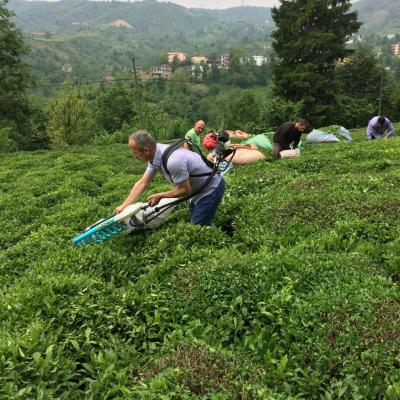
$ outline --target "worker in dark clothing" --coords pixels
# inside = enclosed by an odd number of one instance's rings
[[[274,158],[277,159],[281,158],[280,153],[281,151],[290,149],[292,143],[294,149],[298,146],[302,133],[310,131],[310,126],[308,121],[304,119],[300,119],[299,121],[295,122],[286,122],[281,125],[275,132],[273,139],[273,146]]]

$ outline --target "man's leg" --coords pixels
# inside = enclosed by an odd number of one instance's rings
[[[274,141],[273,146],[273,154],[275,159],[280,159],[281,157],[280,152],[284,150],[288,150],[290,149],[290,145],[285,143],[286,144],[276,143]]]
[[[279,159],[281,158],[280,153],[282,150],[282,148],[280,144],[274,142],[273,145],[273,155],[275,159]]]
[[[196,225],[206,226],[210,226],[212,224],[212,220],[216,212],[224,194],[225,184],[224,180],[222,179],[218,187],[212,192],[208,195],[199,200],[195,205],[191,203],[189,207],[190,211],[191,222]]]

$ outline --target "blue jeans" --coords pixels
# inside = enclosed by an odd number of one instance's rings
[[[191,201],[189,204],[190,217],[191,223],[196,225],[207,226],[211,226],[213,218],[222,199],[224,193],[225,187],[225,183],[223,178],[217,188],[212,192],[206,196],[202,198],[194,205]]]

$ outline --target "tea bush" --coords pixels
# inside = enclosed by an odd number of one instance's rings
[[[356,130],[354,142],[306,146],[300,158],[235,167],[227,178],[227,190],[212,228],[189,225],[185,205],[176,210],[167,223],[155,231],[115,237],[99,245],[75,249],[69,240],[86,226],[107,215],[122,201],[145,168],[131,157],[126,145],[115,143],[74,147],[61,151],[44,151],[1,155],[0,188],[0,399],[109,399],[357,399],[400,399],[400,293],[399,150],[400,138],[365,143],[363,130]],[[169,187],[161,178],[157,178],[149,193]]]

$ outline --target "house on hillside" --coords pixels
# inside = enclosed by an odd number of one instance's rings
[[[182,52],[176,52],[170,51],[172,52],[168,52],[167,55],[168,63],[172,64],[171,63],[175,60],[173,59],[177,59],[177,61],[182,62],[186,60],[187,58],[187,57],[186,53]]]
[[[89,23],[85,21],[75,21],[77,22],[72,22],[71,25],[79,28],[85,28],[89,26]]]
[[[158,66],[154,66],[152,69],[152,77],[157,79],[160,78],[164,79],[168,79],[170,78],[172,74],[172,67],[166,64],[162,64]]]
[[[206,65],[207,65],[209,70],[213,67],[221,68],[220,67],[220,59],[214,60],[209,59],[208,61],[207,59]]]
[[[140,67],[136,67],[136,73],[138,78],[142,80],[147,80],[150,76],[150,72],[145,69]]]
[[[134,29],[136,28],[125,20],[121,19],[118,19],[106,25],[120,28]]]
[[[192,65],[190,71],[192,77],[196,80],[203,80],[204,74],[204,70],[203,65],[199,64],[194,64],[196,65]]]
[[[267,57],[259,55],[253,55],[252,58],[257,66],[261,66],[267,63]]]
[[[72,66],[68,64],[62,64],[61,67],[61,71],[67,73],[71,73],[72,71]]]
[[[191,58],[192,65],[193,64],[206,64],[208,60],[208,58],[202,55],[197,54],[193,54]]]
[[[350,62],[350,57],[345,57],[345,58],[337,60],[336,63],[336,65],[341,66],[342,66]]]
[[[395,56],[400,56],[400,43],[394,43],[396,44],[392,44],[391,47],[392,54]]]
[[[354,36],[345,42],[347,43],[345,44],[353,44],[362,43],[364,40],[364,38],[362,34],[358,34]]]
[[[108,83],[110,83],[115,80],[114,76],[110,75],[107,75],[103,77],[103,80]]]
[[[229,66],[230,54],[225,54],[221,56],[220,63],[220,68],[227,69],[228,69]]]

